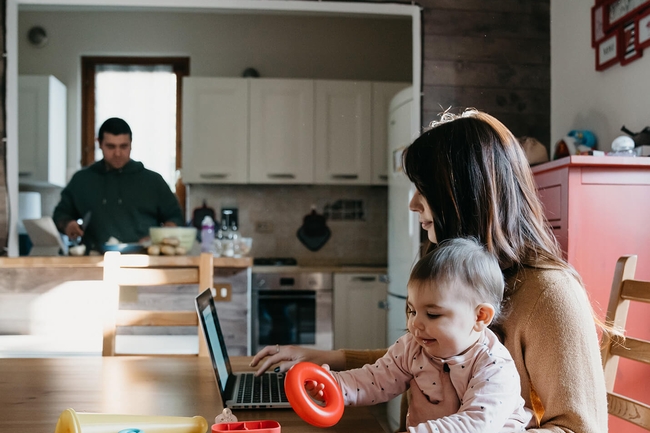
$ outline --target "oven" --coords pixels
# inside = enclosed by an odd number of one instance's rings
[[[332,300],[333,296],[332,273],[302,272],[294,270],[282,270],[278,272],[252,272],[251,326],[252,354],[256,353],[266,345],[295,345],[326,350],[333,350]]]

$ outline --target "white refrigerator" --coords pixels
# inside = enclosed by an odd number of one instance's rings
[[[408,279],[411,269],[418,257],[420,241],[420,227],[417,213],[411,212],[408,207],[410,201],[416,189],[402,171],[401,157],[403,149],[408,146],[418,133],[412,125],[413,88],[409,87],[395,95],[389,106],[388,145],[389,180],[388,185],[388,294],[387,341],[389,345],[406,332],[406,315],[405,311]],[[399,424],[399,415],[400,397],[388,403],[388,420],[391,430],[395,431]]]

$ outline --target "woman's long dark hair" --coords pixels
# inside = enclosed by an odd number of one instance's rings
[[[445,114],[442,121],[434,124],[408,147],[403,154],[404,171],[432,209],[436,237],[439,242],[450,238],[473,236],[498,258],[501,267],[506,275],[525,267],[551,266],[568,270],[581,282],[579,275],[563,258],[559,245],[552,233],[544,215],[542,206],[537,194],[533,176],[523,150],[514,136],[503,124],[490,115],[474,110],[469,110],[458,116]],[[507,291],[515,290],[511,286]]]

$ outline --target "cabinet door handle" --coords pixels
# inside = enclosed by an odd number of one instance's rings
[[[229,176],[229,174],[219,173],[200,173],[200,175],[198,175],[202,178],[211,179],[223,179]]]
[[[372,282],[376,281],[376,277],[374,276],[354,276],[356,277],[352,277],[353,282],[354,281],[367,282]]]
[[[294,174],[288,173],[270,173],[266,175],[268,176],[266,177],[273,179],[295,179],[296,176]]]
[[[338,180],[349,180],[358,179],[358,175],[356,174],[335,174],[331,175],[331,178]]]
[[[380,309],[388,310],[388,305],[386,301],[382,300],[383,301],[379,301],[377,307]]]
[[[390,281],[390,280],[389,276],[384,274],[379,276],[379,281],[382,283],[389,283]]]
[[[24,177],[31,176],[32,174],[32,172],[20,172],[18,173],[19,177]]]
[[[380,180],[385,181],[389,180],[388,179],[388,175],[380,175],[378,176]]]

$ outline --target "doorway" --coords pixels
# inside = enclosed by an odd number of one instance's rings
[[[176,170],[181,167],[181,121],[182,77],[189,75],[189,57],[99,57],[83,56],[81,60],[82,73],[81,116],[82,126],[81,163],[84,168],[101,158],[101,152],[95,145],[96,134],[102,122],[110,117],[121,117],[129,124],[133,132],[134,144],[132,154],[133,159],[143,162],[145,167],[159,173],[174,191],[176,183]]]

